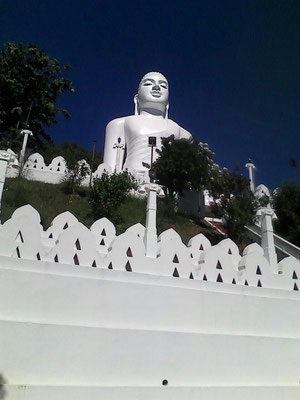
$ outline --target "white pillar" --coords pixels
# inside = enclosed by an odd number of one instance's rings
[[[5,180],[6,175],[7,165],[10,160],[11,154],[5,151],[0,151],[0,216],[1,214],[1,204],[2,196]]]
[[[274,272],[278,272],[277,254],[276,254],[274,242],[273,228],[272,217],[274,216],[274,212],[271,208],[267,207],[261,207],[258,211],[261,217],[261,236],[262,238],[261,245],[264,251],[264,256],[269,262]]]
[[[20,155],[19,163],[21,172],[21,168],[22,170],[25,154],[28,138],[28,136],[32,136],[34,134],[29,130],[22,130],[21,133],[22,134],[24,135],[22,149]]]
[[[256,168],[250,158],[249,161],[249,162],[245,164],[245,167],[248,168],[249,176],[250,189],[254,194],[255,189],[254,180],[254,174],[253,170]]]
[[[144,239],[145,249],[147,257],[156,258],[157,256],[157,238],[156,219],[157,199],[157,195],[160,191],[159,185],[151,183],[145,188],[148,193],[147,206],[146,223],[146,227]]]

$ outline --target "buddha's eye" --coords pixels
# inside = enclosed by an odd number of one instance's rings
[[[165,89],[167,89],[167,85],[165,84],[161,84],[160,86]]]
[[[152,82],[151,81],[147,81],[145,82],[144,82],[143,86],[148,86],[152,85]]]

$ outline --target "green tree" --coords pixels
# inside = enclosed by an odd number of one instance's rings
[[[0,52],[0,141],[1,147],[9,147],[16,151],[19,151],[22,139],[19,134],[28,124],[34,135],[30,140],[30,147],[32,147],[35,151],[42,141],[50,141],[50,136],[45,132],[45,127],[49,127],[57,122],[57,115],[62,114],[65,118],[69,118],[70,116],[67,110],[56,105],[59,95],[66,91],[74,92],[73,86],[71,81],[62,76],[62,72],[69,70],[69,66],[65,65],[61,67],[58,61],[49,57],[44,50],[38,49],[36,45],[32,44],[14,43],[7,42],[4,47]]]
[[[221,171],[214,171],[214,179],[211,181],[210,190],[214,198],[218,199],[212,207],[214,213],[219,217],[224,219],[225,223],[225,228],[229,237],[238,244],[241,245],[246,235],[244,226],[252,223],[254,218],[257,205],[253,194],[250,190],[248,180],[242,175],[236,172],[229,172],[226,168]]]
[[[162,146],[161,150],[157,150],[159,157],[152,167],[157,183],[163,186],[165,192],[168,197],[174,198],[176,194],[183,195],[185,191],[192,190],[199,190],[206,187],[209,183],[211,171],[213,168],[213,154],[209,149],[207,145],[202,143],[198,143],[196,139],[190,140],[183,139],[175,140],[174,135],[167,138],[162,138]]]
[[[285,183],[280,186],[275,192],[273,196],[273,206],[277,215],[278,219],[275,223],[275,230],[280,234],[293,243],[298,246],[300,246],[300,186],[292,183]]]
[[[120,217],[118,208],[125,200],[131,189],[136,189],[136,183],[130,174],[126,171],[119,174],[114,174],[110,175],[106,173],[103,173],[100,179],[94,179],[90,194],[90,198],[93,212],[93,217],[97,219],[102,217],[106,217],[116,222]]]

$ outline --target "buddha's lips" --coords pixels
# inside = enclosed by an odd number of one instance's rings
[[[151,94],[155,97],[160,97],[161,95],[161,93],[157,91],[152,91]]]

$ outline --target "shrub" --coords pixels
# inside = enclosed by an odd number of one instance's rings
[[[103,173],[101,178],[94,180],[90,193],[90,199],[92,207],[93,217],[97,219],[102,217],[106,217],[115,221],[120,217],[118,208],[125,200],[129,194],[130,190],[136,188],[136,183],[132,176],[126,172],[121,172],[123,173],[110,175],[106,173]]]

